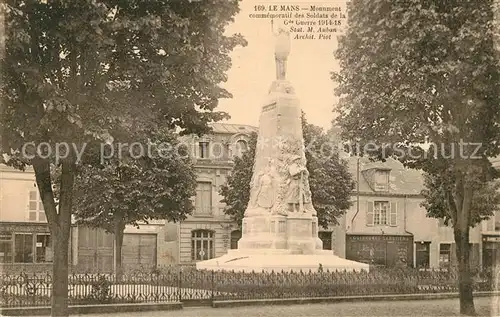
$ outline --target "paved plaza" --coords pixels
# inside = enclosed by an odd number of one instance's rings
[[[160,317],[168,316],[171,317],[196,317],[200,316],[213,317],[231,317],[235,316],[250,317],[256,317],[279,316],[287,317],[324,316],[459,316],[459,308],[458,299],[448,299],[444,300],[418,301],[367,302],[353,303],[317,304],[281,306],[253,306],[234,308],[218,308],[216,309],[208,307],[196,308],[186,308],[180,311],[132,313],[79,315],[90,317],[104,316],[115,317],[133,317],[137,316]],[[492,316],[492,302],[500,298],[483,297],[475,299],[476,310],[479,316]]]

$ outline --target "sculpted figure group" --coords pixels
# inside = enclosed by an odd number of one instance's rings
[[[279,175],[276,171],[276,161],[272,159],[268,160],[264,169],[256,176],[255,184],[252,189],[252,194],[249,205],[253,208],[261,210],[262,213],[275,211],[278,214],[287,216],[290,213],[297,213],[299,212],[306,213],[308,209],[303,206],[311,202],[304,189],[305,178],[309,175],[307,169],[301,161],[301,157],[297,155],[290,155],[286,162],[284,170],[286,170],[286,179],[284,183],[286,187],[282,192],[282,201],[286,204],[287,208],[273,208],[279,195],[278,180]]]

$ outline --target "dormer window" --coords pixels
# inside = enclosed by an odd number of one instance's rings
[[[209,142],[203,141],[205,142],[199,142],[199,158],[209,158]]]
[[[377,170],[374,175],[374,190],[377,191],[388,191],[389,189],[389,170]]]
[[[235,145],[235,155],[240,157],[248,150],[248,146],[246,141],[244,140],[238,140]]]

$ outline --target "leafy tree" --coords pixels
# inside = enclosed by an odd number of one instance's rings
[[[174,129],[179,128],[184,133],[202,133],[208,130],[207,123],[226,117],[225,113],[215,111],[219,98],[231,97],[229,93],[217,85],[226,80],[226,72],[230,67],[229,52],[237,45],[246,45],[241,35],[225,36],[224,28],[239,10],[238,1],[213,0],[186,2],[173,2],[164,0],[139,2],[108,0],[86,1],[12,1],[0,4],[5,16],[5,50],[2,55],[2,78],[0,85],[2,101],[0,110],[2,153],[7,155],[6,163],[20,169],[32,164],[51,232],[54,252],[52,300],[52,316],[68,316],[68,247],[74,200],[73,189],[79,165],[99,163],[100,144],[118,142],[134,143],[138,137],[159,126]],[[56,167],[60,169],[58,206],[54,200],[53,179],[51,175]],[[62,148],[61,159],[55,159],[57,143],[69,146]],[[38,154],[35,150],[39,144],[49,145],[39,148]]]
[[[241,227],[244,214],[250,199],[250,186],[253,170],[258,134],[254,132],[250,136],[248,144],[248,149],[240,156],[234,156],[234,165],[230,175],[227,176],[226,184],[222,185],[220,189],[220,195],[224,198],[220,201],[226,205],[224,211],[229,216]]]
[[[473,289],[469,260],[469,229],[491,215],[498,199],[494,191],[496,186],[490,182],[499,176],[488,159],[499,154],[498,140],[500,136],[500,89],[498,59],[493,43],[494,35],[492,1],[473,2],[467,1],[428,2],[408,3],[386,0],[368,1],[352,0],[350,6],[348,26],[344,35],[340,37],[336,56],[340,62],[341,70],[332,77],[339,83],[337,93],[340,97],[338,121],[342,127],[344,139],[360,143],[359,148],[378,159],[394,156],[401,160],[406,166],[423,170],[427,175],[425,197],[429,216],[449,219],[453,227],[457,251],[459,275],[460,310],[462,314],[473,315],[475,311],[473,300]],[[428,142],[432,146],[428,148],[418,145]]]
[[[116,274],[119,279],[122,275],[122,250],[124,230],[127,224],[139,227],[140,223],[146,223],[150,220],[165,219],[171,222],[183,221],[193,210],[192,198],[195,194],[196,176],[187,151],[171,132],[164,129],[150,133],[148,140],[144,140],[143,144],[148,144],[148,153],[140,153],[137,148],[135,152],[124,151],[121,159],[111,158],[99,165],[87,165],[81,166],[81,171],[76,178],[75,189],[75,214],[77,223],[97,228],[103,228],[108,232],[114,234],[115,244]]]
[[[308,123],[302,113],[302,127],[306,152],[307,168],[309,172],[309,181],[312,197],[312,203],[317,212],[319,225],[325,228],[332,224],[338,224],[337,220],[351,205],[350,198],[354,187],[354,183],[348,169],[346,161],[339,158],[336,146],[324,132],[321,128]],[[229,215],[240,225],[249,201],[251,176],[252,177],[257,139],[257,134],[253,133],[249,145],[249,149],[241,158],[236,157],[231,175],[227,178],[227,183],[221,187],[220,194],[224,197],[222,202],[226,204],[225,213]]]

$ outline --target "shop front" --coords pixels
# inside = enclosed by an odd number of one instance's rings
[[[350,260],[366,263],[374,266],[387,267],[411,267],[413,264],[413,236],[409,235],[348,235],[346,237],[346,258]]]
[[[483,235],[482,240],[483,244],[482,245],[482,258],[483,268],[485,269],[500,268],[500,235]]]

